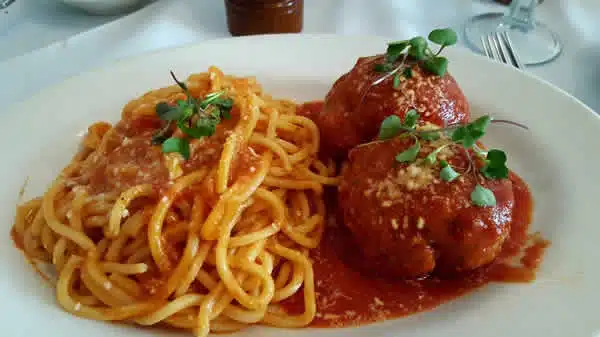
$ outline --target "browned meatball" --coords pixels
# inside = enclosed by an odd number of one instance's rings
[[[395,162],[395,155],[412,145],[413,140],[409,138],[396,139],[362,145],[352,150],[342,173],[342,182],[339,188],[338,200],[344,223],[351,231],[365,257],[378,272],[396,277],[409,278],[424,276],[434,271],[454,273],[474,269],[490,262],[496,257],[509,233],[514,202],[511,180],[493,180],[479,179],[482,185],[493,191],[497,202],[494,207],[480,207],[473,205],[470,196],[477,182],[473,172],[462,175],[451,183],[439,179],[440,165],[436,164],[429,166],[416,162],[409,164]],[[444,158],[459,171],[469,165],[465,151],[457,147],[450,147],[440,152],[439,157]],[[421,142],[420,159],[447,140],[441,139],[431,143]]]
[[[384,56],[360,57],[352,70],[341,77],[336,81],[326,97],[322,111],[312,117],[320,127],[324,147],[327,152],[343,157],[354,146],[371,140],[377,133],[380,124],[388,115],[395,114],[403,118],[406,112],[412,107],[416,108],[422,120],[438,125],[467,122],[469,118],[469,107],[466,99],[453,77],[447,73],[441,77],[426,72],[418,66],[412,66],[412,77],[402,82],[398,88],[393,89],[393,76],[374,86],[370,85],[382,75],[373,70],[374,65],[382,62]]]

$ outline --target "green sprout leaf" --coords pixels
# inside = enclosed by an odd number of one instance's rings
[[[464,126],[459,127],[452,132],[451,139],[455,142],[461,144],[466,148],[471,148],[475,145],[476,141],[484,135],[488,127],[491,122],[491,117],[486,115],[479,118],[471,123]]]
[[[393,88],[396,89],[400,86],[401,81],[400,76],[401,78],[401,74],[400,73],[396,73],[393,78]]]
[[[421,148],[420,145],[419,140],[415,138],[415,144],[410,147],[406,150],[396,155],[395,159],[396,161],[401,163],[410,162],[414,162],[416,159],[419,153]]]
[[[400,118],[396,115],[391,115],[385,118],[381,124],[378,138],[381,140],[390,139],[396,136],[400,133],[402,126],[402,122]]]
[[[196,124],[196,127],[202,135],[203,136],[212,136],[216,131],[216,126],[220,121],[221,120],[213,119],[215,118],[211,119],[206,118],[208,119],[199,119]]]
[[[375,64],[373,68],[374,71],[380,73],[386,73],[392,71],[394,68],[393,64],[387,63],[378,63],[380,64]]]
[[[470,197],[473,204],[480,207],[492,206],[496,206],[496,199],[492,191],[478,184],[477,184],[474,189],[471,193]]]
[[[186,160],[189,159],[190,154],[189,143],[186,139],[172,137],[165,140],[162,144],[162,152],[167,153],[176,152],[181,154]]]
[[[426,59],[427,41],[422,37],[418,36],[409,40],[410,48],[408,52],[408,54],[414,58],[419,61]]]
[[[427,130],[419,133],[419,137],[423,140],[428,141],[433,141],[437,140],[441,137],[440,132],[441,131],[430,130],[432,131]]]
[[[393,42],[388,44],[388,46],[386,54],[386,62],[391,63],[393,63],[397,61],[401,55],[409,45],[408,41],[396,41],[398,42]]]
[[[491,118],[489,115],[485,115],[476,119],[476,120],[469,124],[468,125],[472,130],[476,130],[481,132],[484,133],[491,122]]]
[[[486,164],[482,167],[481,171],[484,176],[489,179],[504,179],[509,177],[509,171],[506,165],[507,158],[505,152],[495,149],[491,149],[493,150],[488,151],[486,158]]]
[[[460,174],[453,169],[445,160],[441,160],[440,163],[441,168],[440,173],[440,177],[442,180],[447,182],[451,182],[460,176]]]
[[[411,67],[407,67],[403,70],[402,75],[407,79],[413,78],[412,77],[412,69]]]
[[[162,144],[162,149],[164,153],[174,152],[178,152],[182,154],[185,159],[189,158],[190,152],[188,138],[200,138],[213,135],[216,131],[216,126],[221,122],[222,118],[231,118],[230,112],[233,107],[233,100],[224,96],[226,92],[220,91],[207,94],[202,100],[194,98],[190,93],[185,83],[178,80],[172,71],[170,73],[173,79],[184,92],[187,96],[187,100],[179,100],[176,105],[172,106],[165,102],[158,103],[155,108],[156,115],[162,120],[167,121],[165,125],[152,136],[152,144],[158,145]],[[172,132],[171,126],[173,122],[177,122],[177,126],[184,134],[185,138],[180,138],[168,137]]]
[[[423,65],[424,68],[428,71],[436,75],[441,77],[445,74],[447,69],[448,61],[445,57],[437,56],[435,56],[424,60]]]
[[[159,102],[155,107],[155,111],[158,116],[162,118],[161,116],[169,112],[170,109],[171,111],[171,106],[166,102]]]
[[[419,115],[415,109],[411,109],[406,113],[402,126],[405,128],[411,129],[415,129],[417,124],[417,122],[420,116]]]
[[[450,46],[456,44],[458,38],[456,32],[448,27],[444,29],[436,29],[430,32],[428,38],[430,41],[442,46]]]

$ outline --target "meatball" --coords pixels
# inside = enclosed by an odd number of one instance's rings
[[[414,107],[421,116],[421,120],[438,125],[466,122],[469,118],[469,107],[466,99],[453,77],[447,73],[442,77],[426,72],[419,66],[412,66],[412,77],[401,82],[397,89],[393,89],[393,75],[373,87],[373,82],[383,75],[373,70],[375,64],[382,62],[384,56],[360,57],[352,70],[339,78],[334,84],[325,99],[324,106],[321,112],[312,117],[320,127],[323,146],[328,153],[334,153],[341,157],[345,156],[348,150],[357,145],[372,140],[377,133],[380,124],[388,115],[395,114],[403,118],[407,111]]]
[[[409,164],[396,162],[395,156],[410,147],[414,141],[408,137],[361,145],[351,151],[342,171],[342,181],[339,187],[338,202],[343,221],[350,230],[364,256],[377,273],[400,278],[413,278],[425,276],[433,272],[444,274],[455,273],[471,270],[489,263],[496,257],[509,233],[514,203],[512,184],[509,179],[491,180],[476,178],[473,170],[448,183],[439,178],[440,164],[426,165],[417,161]],[[450,146],[441,151],[437,157],[447,160],[458,172],[464,172],[469,165],[469,160],[465,151],[457,146]],[[469,196],[479,180],[480,184],[494,192],[497,205],[488,207],[478,207],[473,204]],[[431,142],[421,142],[421,150],[418,157],[422,158],[449,139],[441,139]]]

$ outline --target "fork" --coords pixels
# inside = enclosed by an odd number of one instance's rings
[[[500,62],[511,65],[519,69],[525,69],[516,52],[509,35],[506,30],[501,30],[481,36],[481,42],[485,53],[488,57]]]

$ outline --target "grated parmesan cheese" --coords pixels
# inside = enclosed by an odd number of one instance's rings
[[[424,227],[424,223],[425,225],[424,219],[422,217],[418,217],[417,223],[416,225],[417,229],[423,229]]]

